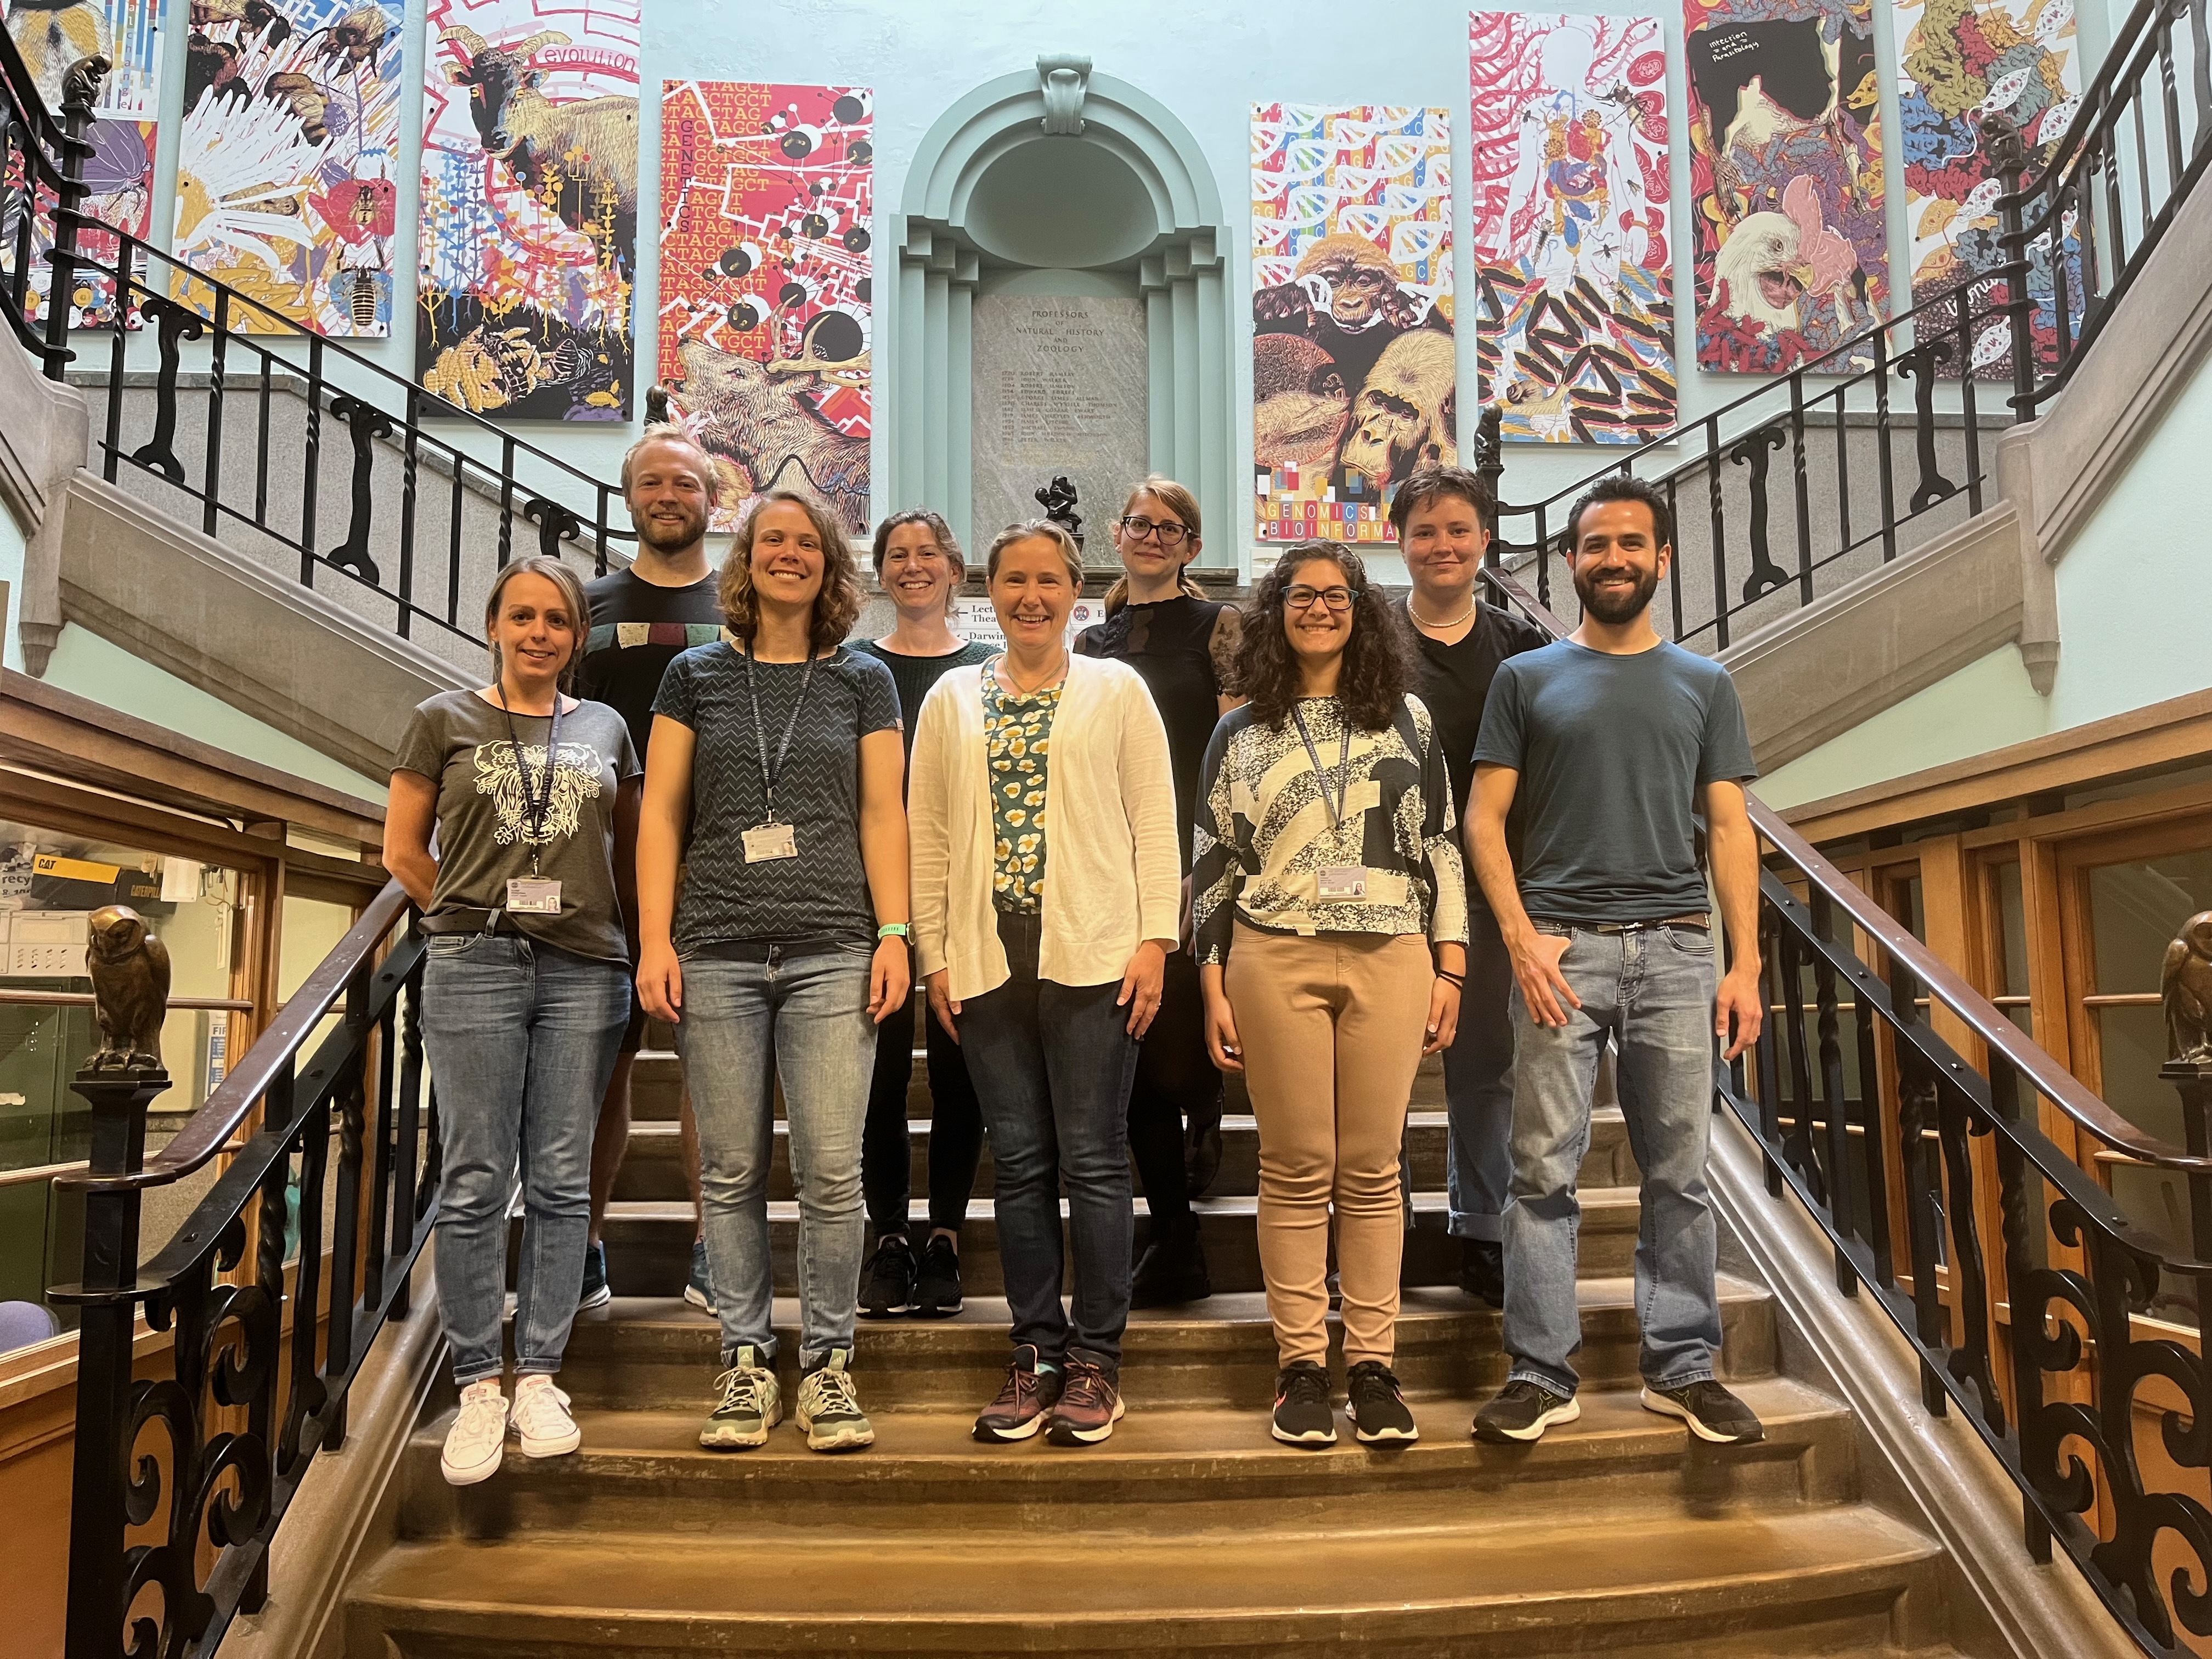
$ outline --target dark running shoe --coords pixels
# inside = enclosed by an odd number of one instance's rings
[[[1500,1443],[1534,1442],[1553,1423],[1573,1421],[1579,1417],[1579,1404],[1572,1396],[1562,1396],[1539,1384],[1527,1380],[1513,1380],[1479,1412],[1472,1427],[1475,1439]]]
[[[1749,1407],[1717,1382],[1705,1379],[1677,1389],[1662,1389],[1647,1384],[1642,1390],[1641,1403],[1646,1410],[1682,1419],[1693,1434],[1711,1443],[1743,1444],[1762,1441],[1765,1433],[1761,1421]]]
[[[975,1420],[972,1436],[980,1442],[1012,1443],[1031,1437],[1045,1426],[1048,1411],[1059,1399],[1063,1378],[1059,1368],[1042,1366],[1037,1349],[1029,1344],[1017,1346],[1000,1392]]]
[[[1462,1259],[1459,1279],[1460,1288],[1466,1293],[1495,1309],[1503,1309],[1504,1297],[1503,1246],[1498,1241],[1462,1239]]]
[[[1186,1173],[1188,1194],[1192,1200],[1203,1196],[1217,1178],[1223,1157],[1223,1138],[1218,1104],[1211,1120],[1192,1119],[1186,1131]]]
[[[918,1316],[927,1318],[949,1317],[960,1312],[963,1305],[963,1287],[957,1250],[952,1240],[940,1234],[933,1234],[921,1255],[912,1299],[912,1311]]]
[[[1334,1444],[1337,1439],[1328,1370],[1320,1363],[1301,1359],[1279,1370],[1277,1380],[1271,1432],[1277,1440],[1295,1445],[1323,1447]]]
[[[1060,1396],[1048,1413],[1048,1437],[1054,1445],[1077,1446],[1097,1443],[1108,1438],[1126,1411],[1118,1390],[1118,1373],[1094,1361],[1070,1357],[1064,1364],[1064,1381]]]
[[[1130,1306],[1133,1309],[1179,1304],[1209,1297],[1212,1294],[1208,1269],[1200,1237],[1198,1218],[1193,1214],[1181,1231],[1161,1230],[1146,1246],[1132,1275]]]
[[[708,1261],[707,1249],[703,1238],[695,1239],[687,1280],[682,1297],[687,1304],[711,1314],[715,1311],[714,1295]]]
[[[913,1310],[917,1268],[910,1243],[902,1232],[884,1235],[864,1269],[857,1310],[863,1317],[882,1318],[903,1315]]]
[[[1364,1443],[1407,1443],[1419,1440],[1419,1430],[1403,1400],[1401,1387],[1391,1369],[1382,1362],[1370,1360],[1353,1364],[1349,1372],[1346,1415],[1354,1425],[1356,1437]]]
[[[587,1245],[578,1307],[580,1311],[605,1306],[611,1300],[611,1294],[607,1278],[604,1241]]]

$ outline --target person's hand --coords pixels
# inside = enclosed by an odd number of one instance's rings
[[[1731,1062],[1757,1039],[1762,1027],[1765,1010],[1757,964],[1740,961],[1720,980],[1716,1000],[1716,1036],[1728,1045],[1722,1057]]]
[[[1462,994],[1460,987],[1440,976],[1433,979],[1422,1054],[1424,1058],[1449,1047],[1455,1037]]]
[[[949,1036],[957,1044],[960,1040],[956,1021],[962,1010],[961,1002],[949,994],[949,969],[941,969],[927,975],[925,981],[927,997],[932,1014]]]
[[[890,935],[879,939],[871,966],[868,1012],[878,1025],[904,1006],[910,987],[910,969],[908,943],[902,936]]]
[[[681,966],[672,945],[665,941],[641,946],[636,982],[641,1002],[649,1017],[672,1024],[679,1023],[683,990]]]
[[[1569,1024],[1565,1008],[1579,1009],[1582,1004],[1558,965],[1572,941],[1569,938],[1544,933],[1533,927],[1509,945],[1513,970],[1532,1020],[1541,1026],[1563,1027]]]
[[[1204,1029],[1206,1048],[1212,1063],[1222,1072],[1240,1073],[1244,1070],[1240,1042],[1231,1006],[1225,996],[1209,993],[1206,997]]]
[[[1130,1013],[1126,1030],[1131,1036],[1141,1039],[1156,1016],[1163,992],[1165,951],[1160,941],[1148,939],[1140,942],[1126,966],[1115,1006],[1129,1007]]]

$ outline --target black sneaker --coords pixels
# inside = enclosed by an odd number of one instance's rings
[[[963,1287],[957,1250],[951,1239],[934,1233],[927,1242],[921,1256],[912,1300],[912,1310],[917,1316],[927,1318],[950,1317],[961,1312],[963,1304]]]
[[[1139,1308],[1178,1304],[1210,1297],[1212,1291],[1210,1278],[1194,1214],[1180,1232],[1161,1230],[1147,1245],[1137,1264],[1132,1278],[1130,1306]]]
[[[1693,1434],[1711,1443],[1747,1444],[1764,1440],[1764,1426],[1753,1411],[1717,1381],[1705,1380],[1675,1389],[1661,1389],[1647,1384],[1642,1390],[1641,1402],[1645,1409],[1682,1419]]]
[[[1317,1447],[1333,1445],[1337,1440],[1328,1371],[1320,1363],[1301,1359],[1278,1372],[1272,1428],[1273,1437],[1287,1443]]]
[[[1218,1103],[1210,1121],[1194,1117],[1187,1127],[1185,1153],[1188,1195],[1194,1200],[1204,1195],[1217,1177],[1223,1158],[1223,1139]]]
[[[985,1443],[1012,1443],[1029,1438],[1045,1428],[1050,1410],[1059,1401],[1064,1380],[1060,1365],[1044,1364],[1033,1345],[1017,1346],[1000,1392],[974,1421],[973,1438]]]
[[[604,1241],[587,1245],[578,1307],[580,1311],[605,1306],[611,1300],[611,1295],[606,1272]]]
[[[1502,1309],[1504,1298],[1503,1245],[1496,1241],[1463,1238],[1459,1285],[1463,1291],[1496,1309]]]
[[[1574,1420],[1579,1417],[1579,1404],[1573,1396],[1562,1396],[1540,1384],[1524,1380],[1513,1380],[1479,1412],[1472,1426],[1474,1438],[1492,1443],[1527,1443],[1538,1440],[1551,1424]]]
[[[910,1243],[902,1232],[884,1235],[864,1269],[857,1310],[862,1316],[879,1318],[904,1315],[913,1310],[917,1268]]]
[[[1349,1372],[1346,1415],[1354,1425],[1356,1437],[1364,1443],[1412,1443],[1419,1439],[1419,1431],[1403,1400],[1400,1384],[1389,1367],[1381,1362],[1370,1360],[1353,1364]]]

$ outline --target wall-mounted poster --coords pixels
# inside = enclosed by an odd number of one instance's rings
[[[621,421],[629,417],[634,354],[630,293],[635,273],[639,147],[637,0],[428,0],[416,360],[423,386],[461,407],[512,419]]]
[[[1783,372],[1831,351],[1887,314],[1889,291],[1877,84],[1869,0],[1685,0],[1686,54],[1690,100],[1698,366],[1711,371]],[[1853,368],[1873,361],[1850,353]]]
[[[396,205],[401,33],[398,0],[388,9],[374,0],[262,0],[245,8],[194,5],[187,53],[176,192],[174,255],[284,319],[327,335],[383,337],[390,335],[395,293],[391,257]],[[179,272],[173,280],[174,296],[212,315],[210,290]],[[228,321],[242,331],[272,331],[276,325],[253,309],[234,307]]]
[[[1919,305],[2004,262],[1996,203],[2002,188],[1982,148],[1981,121],[2000,112],[2017,125],[2028,147],[2030,173],[2042,173],[2081,104],[2073,0],[1899,0],[1897,25],[1901,33],[1899,100],[1911,249],[1913,302]],[[2039,354],[2056,362],[2056,292],[2048,239],[2039,239],[2028,248],[2031,320]],[[2010,327],[2002,316],[1977,324],[1970,357],[1978,377],[2005,381],[2012,379]],[[2078,314],[2081,304],[2078,242],[2069,235],[2066,252],[2075,270],[2069,285],[2069,307]],[[1976,300],[1994,308],[2007,303],[2007,283],[1994,283]]]
[[[1502,436],[1552,441],[1638,443],[1670,428],[1676,412],[1663,24],[1658,17],[1478,11],[1470,15],[1472,233],[1479,272],[1477,349],[1483,404],[1500,406]]]
[[[725,474],[717,528],[732,527],[750,496],[772,488],[798,488],[834,506],[851,529],[862,530],[869,520],[872,293],[872,98],[867,88],[673,80],[664,83],[658,375],[676,392],[689,425]]]
[[[1386,508],[1397,484],[1423,461],[1456,463],[1455,343],[1453,336],[1447,112],[1437,107],[1255,106],[1251,126],[1256,535],[1267,541],[1324,536],[1352,543],[1391,541]]]
[[[59,117],[65,73],[81,58],[98,53],[112,66],[101,82],[90,139],[95,150],[86,164],[87,212],[125,234],[143,239],[149,235],[162,52],[159,0],[78,0],[67,5],[6,0],[6,27],[49,109]],[[112,327],[116,320],[113,280],[79,272],[72,300],[71,326],[94,329]],[[41,234],[34,240],[32,283],[34,315],[45,315],[49,240]],[[114,237],[83,231],[77,246],[88,258],[114,266],[121,246]],[[15,204],[12,190],[3,222],[6,259],[15,257]],[[138,326],[135,304],[125,325]]]

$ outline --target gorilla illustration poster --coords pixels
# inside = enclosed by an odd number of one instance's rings
[[[2004,262],[1996,202],[2002,187],[1983,149],[1982,121],[1995,113],[2014,122],[2027,144],[2031,174],[2041,175],[2082,102],[2073,0],[1899,0],[1895,24],[1901,33],[1899,100],[1911,251],[1913,303],[1923,304]],[[2029,246],[2030,322],[2039,351],[2055,367],[2057,345],[2056,289],[2047,237]],[[2011,331],[2003,316],[1993,315],[1976,323],[1970,359],[1978,378],[2011,380]],[[2067,237],[2069,304],[2078,318],[2081,292],[2078,239]],[[1975,296],[1976,306],[1994,310],[2008,302],[2008,284],[1998,283]],[[1944,366],[1953,374],[1960,368],[1955,356]]]
[[[1321,534],[1351,543],[1392,541],[1386,509],[1397,485],[1421,462],[1456,463],[1455,343],[1453,337],[1447,112],[1438,107],[1255,106],[1251,120],[1256,533],[1262,540],[1297,540]]]
[[[1685,0],[1686,75],[1690,93],[1698,364],[1709,371],[1784,372],[1832,350],[1888,311],[1889,289],[1877,83],[1869,0]],[[1847,360],[1854,368],[1872,362],[1856,351]]]
[[[424,387],[462,407],[507,418],[621,422],[629,418],[634,362],[631,297],[635,273],[639,150],[638,0],[428,0],[416,364]]]
[[[664,83],[658,370],[684,420],[724,475],[716,528],[734,527],[751,496],[775,487],[798,488],[834,506],[851,530],[865,529],[869,515],[872,298],[872,94],[863,88],[673,80]]]
[[[191,9],[176,189],[173,252],[279,317],[329,336],[384,337],[390,334],[395,289],[391,260],[396,199],[402,8],[370,0],[204,0]],[[207,287],[179,272],[172,275],[173,296],[211,316],[214,299]],[[243,332],[270,331],[276,325],[252,308],[233,307],[228,321]]]
[[[1663,23],[1658,17],[1478,11],[1470,15],[1472,233],[1478,270],[1477,355],[1484,404],[1500,405],[1502,436],[1549,442],[1638,443],[1671,427],[1676,406]]]

